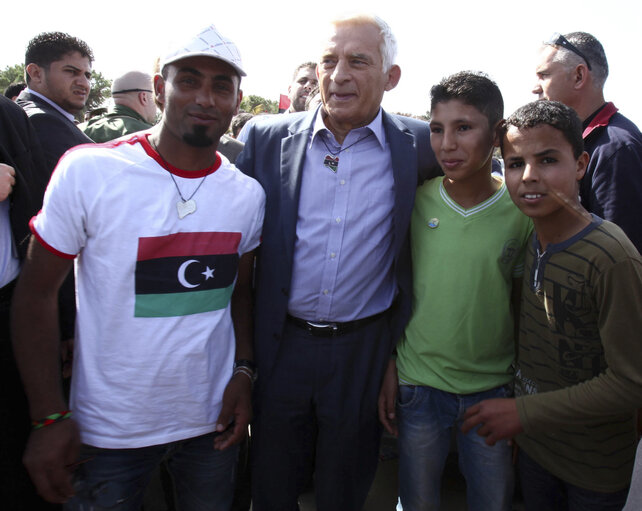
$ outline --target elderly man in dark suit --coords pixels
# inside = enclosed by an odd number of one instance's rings
[[[381,428],[377,418],[377,398],[384,371],[396,340],[409,316],[411,281],[407,233],[418,178],[436,176],[440,171],[430,148],[428,123],[385,113],[380,106],[384,93],[398,85],[400,69],[394,62],[397,45],[388,25],[379,18],[360,15],[334,21],[317,67],[323,104],[315,111],[260,119],[250,127],[246,146],[235,164],[262,184],[268,196],[262,246],[257,260],[255,319],[255,349],[258,374],[253,434],[253,510],[293,510],[314,463],[317,510],[354,511],[361,509],[375,474]]]

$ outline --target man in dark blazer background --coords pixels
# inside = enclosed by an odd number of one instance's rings
[[[74,121],[74,116],[84,108],[89,95],[93,53],[85,42],[69,35],[59,32],[50,32],[40,34],[32,39],[28,44],[25,56],[25,75],[27,86],[18,97],[17,102],[26,112],[41,142],[45,155],[48,170],[52,172],[59,159],[66,150],[81,143],[94,143],[78,129]]]
[[[255,309],[255,352],[258,374],[255,396],[255,421],[252,427],[252,494],[254,511],[296,509],[298,497],[314,469],[317,510],[356,511],[362,508],[376,471],[381,427],[377,418],[377,399],[384,370],[410,312],[411,291],[410,258],[407,235],[417,181],[441,173],[430,148],[428,123],[385,113],[380,106],[384,93],[398,85],[400,69],[394,62],[397,44],[386,22],[376,17],[359,15],[334,21],[317,68],[323,104],[315,112],[260,118],[250,127],[246,144],[235,165],[262,183],[267,195],[265,223],[257,263]]]
[[[45,163],[41,170],[46,174],[44,178],[48,181],[60,158],[68,149],[81,144],[94,143],[75,124],[74,115],[83,109],[89,96],[93,52],[85,42],[62,32],[46,32],[36,36],[28,44],[25,55],[25,75],[27,86],[18,97],[16,101],[25,111],[35,131],[44,155]],[[60,319],[61,339],[68,344],[73,337],[75,316],[75,306],[73,273],[69,274],[60,292]]]

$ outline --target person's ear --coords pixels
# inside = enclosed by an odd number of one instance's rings
[[[585,150],[579,157],[577,161],[576,176],[576,180],[579,181],[583,178],[586,172],[588,164],[590,157],[588,153]]]
[[[165,81],[163,77],[159,74],[154,76],[154,83],[155,99],[160,108],[163,109],[165,105],[165,100],[164,96],[165,92]]]
[[[573,80],[573,84],[575,89],[580,89],[586,86],[589,80],[589,74],[590,72],[585,64],[578,64],[574,71]]]
[[[401,68],[397,65],[393,65],[390,69],[387,74],[388,76],[388,80],[386,84],[385,91],[388,91],[396,87],[399,82],[401,74]]]
[[[42,82],[44,78],[44,74],[45,72],[44,68],[34,63],[29,63],[25,69],[25,73],[29,76],[29,80],[30,84],[35,83],[37,84]]]

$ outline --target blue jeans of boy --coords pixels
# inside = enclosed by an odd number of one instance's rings
[[[145,490],[154,469],[163,459],[167,459],[169,472],[172,476],[176,492],[177,506],[181,511],[228,511],[231,507],[234,490],[235,467],[237,458],[238,446],[231,447],[223,451],[216,451],[213,447],[214,433],[170,443],[134,449],[106,449],[83,445],[74,477],[75,496],[64,505],[65,511],[104,511],[140,511]]]
[[[616,492],[608,493],[585,489],[565,482],[549,472],[527,455],[524,451],[520,450],[518,460],[518,472],[526,511],[620,511],[625,504],[628,492],[628,488]]]
[[[514,486],[514,469],[512,463],[512,449],[505,440],[489,447],[474,430],[464,435],[460,429],[464,412],[469,407],[483,400],[509,396],[508,386],[504,386],[478,393],[463,395],[446,392],[427,386],[400,385],[397,406],[397,415],[399,434],[399,496],[398,511],[421,511],[438,510],[440,505],[441,479],[450,446],[453,428],[455,428],[460,470],[466,480],[468,511],[511,511]]]

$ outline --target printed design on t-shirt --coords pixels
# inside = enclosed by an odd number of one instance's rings
[[[599,339],[599,330],[590,304],[585,277],[577,274],[568,274],[565,280],[565,286],[558,282],[553,282],[553,295],[552,299],[554,322],[556,331],[561,334],[558,344],[558,362],[562,379],[570,385],[584,381],[598,374],[604,370],[603,363],[604,358],[600,342],[594,342],[593,339]]]
[[[538,387],[536,381],[531,379],[524,376],[520,368],[518,368],[515,373],[515,380],[514,393],[516,397],[520,397],[525,395],[538,394]]]
[[[181,316],[224,309],[230,302],[238,267],[238,249],[242,233],[234,232],[195,232],[193,233],[178,233],[156,237],[139,237],[137,260],[135,274],[135,317],[166,317]]]

